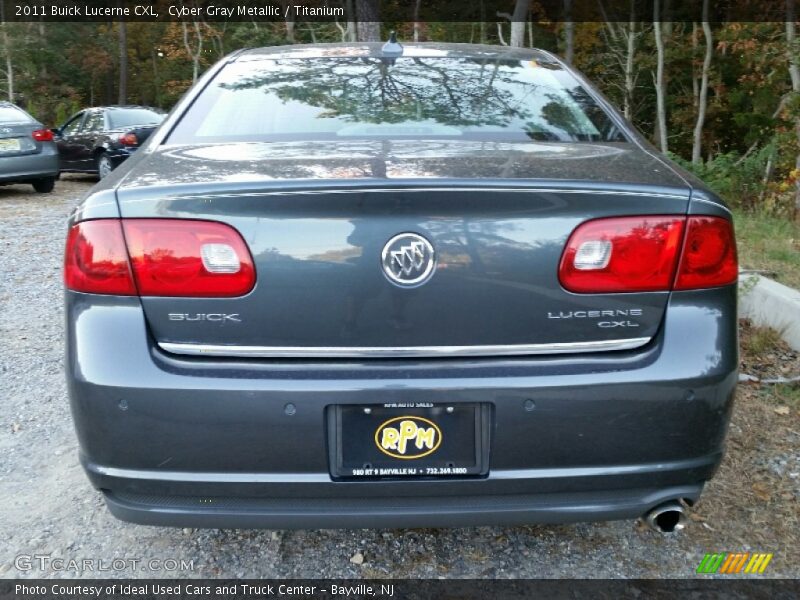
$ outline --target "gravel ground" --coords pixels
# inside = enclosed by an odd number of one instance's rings
[[[692,577],[705,552],[757,550],[776,553],[766,576],[800,577],[797,537],[799,416],[797,404],[777,398],[754,384],[743,386],[735,413],[728,456],[693,513],[689,528],[677,536],[660,536],[632,521],[562,526],[414,530],[296,531],[196,530],[142,527],[118,522],[106,510],[100,494],[90,487],[79,466],[62,371],[61,257],[67,213],[94,181],[87,177],[69,176],[58,182],[54,194],[35,195],[29,186],[0,187],[0,386],[3,410],[0,426],[0,561],[2,577],[148,576],[235,577]],[[99,572],[59,570],[52,567],[25,569],[25,555],[97,560],[122,569]],[[778,362],[800,368],[800,360],[784,351]],[[175,571],[170,559],[192,561],[191,568]],[[130,559],[143,561],[133,568]]]

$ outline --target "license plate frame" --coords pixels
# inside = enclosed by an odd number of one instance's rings
[[[18,152],[22,150],[22,147],[19,138],[0,138],[0,152]]]
[[[491,405],[484,403],[421,403],[338,405],[328,407],[328,437],[330,474],[335,479],[419,479],[487,476],[489,468]],[[406,426],[405,433],[409,433],[410,427],[403,424],[411,420],[422,432],[416,438],[407,440],[404,454],[399,453],[403,443],[394,437]],[[381,443],[387,444],[385,450],[380,447]],[[395,431],[384,434],[390,428]]]

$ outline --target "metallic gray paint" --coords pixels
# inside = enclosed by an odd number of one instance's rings
[[[230,300],[128,298],[66,292],[67,380],[83,465],[117,517],[143,523],[194,526],[300,527],[435,526],[634,517],[667,500],[697,497],[720,461],[737,377],[736,286],[690,292],[585,296],[565,293],[553,279],[560,248],[575,224],[592,217],[631,214],[728,214],[724,204],[626,128],[627,144],[496,145],[485,151],[457,143],[397,142],[388,154],[372,143],[324,148],[258,144],[222,161],[196,147],[165,147],[167,132],[222,63],[209,70],[141,149],[95,188],[70,221],[119,216],[203,218],[229,222],[241,231],[257,262],[259,282],[249,297]],[[436,480],[332,481],[325,434],[326,412],[333,405],[418,401],[488,402],[494,413],[489,477]],[[348,267],[331,255],[310,261],[309,233],[316,225],[335,231],[319,252],[380,246],[394,234],[412,229],[432,240],[448,267],[420,288],[398,292],[423,293],[437,315],[453,313],[448,324],[418,319],[408,333],[390,328],[380,312],[360,318],[378,332],[360,331],[349,337],[310,318],[309,306],[323,307],[332,322],[343,314],[314,300],[306,307],[295,288],[307,278],[324,288]],[[161,350],[159,343],[314,345],[339,338],[355,346],[442,345],[519,344],[623,340],[634,336],[593,332],[584,321],[558,325],[546,321],[548,306],[558,310],[642,308],[647,316],[640,336],[653,339],[639,348],[619,351],[552,355],[437,358],[277,358],[182,356]],[[242,313],[247,331],[193,327],[182,331],[166,320],[167,313]],[[488,261],[459,270],[452,251],[467,219],[494,231],[471,244]],[[549,59],[543,52],[436,44],[413,51],[467,53]],[[240,53],[225,60],[253,60],[306,49],[295,47]],[[367,241],[351,240],[339,229],[359,219],[367,223]],[[378,52],[372,45],[323,47],[319,52]],[[473,329],[463,326],[475,311],[471,297],[485,314]],[[501,313],[492,321],[492,306],[505,305],[517,322]],[[337,292],[343,301],[354,288],[349,281]],[[276,245],[279,231],[293,233]],[[373,270],[383,279],[377,254]],[[488,288],[496,298],[480,298]],[[462,331],[451,331],[454,318]]]

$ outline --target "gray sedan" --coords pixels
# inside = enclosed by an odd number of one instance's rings
[[[13,104],[6,102],[0,104],[0,184],[30,183],[38,193],[52,192],[58,172],[58,155],[52,132],[26,112]]]
[[[708,188],[654,149],[572,68],[545,51],[459,44],[358,44],[252,48],[231,55],[209,70],[137,152],[91,191],[70,217],[65,259],[66,373],[82,464],[114,515],[131,522],[185,527],[366,528],[502,525],[643,517],[658,531],[676,532],[721,461],[737,376],[737,259],[731,211]]]

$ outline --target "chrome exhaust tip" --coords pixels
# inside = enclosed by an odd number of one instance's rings
[[[672,501],[658,506],[646,514],[643,519],[651,529],[662,534],[671,534],[676,533],[684,529],[687,523],[687,519],[684,507],[680,502]]]

